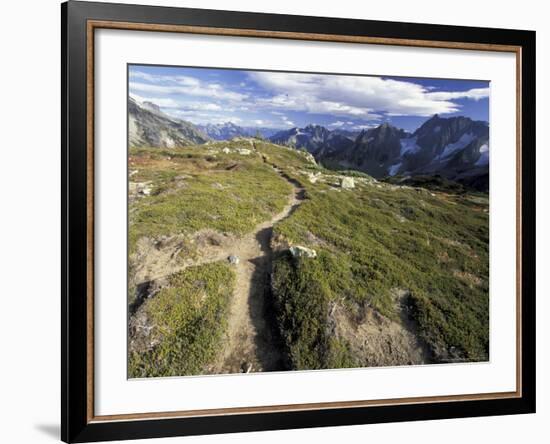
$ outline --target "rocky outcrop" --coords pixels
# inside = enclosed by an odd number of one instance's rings
[[[130,147],[142,147],[171,148],[197,144],[201,144],[206,142],[210,139],[199,130],[196,126],[189,122],[173,118],[163,113],[158,106],[150,102],[139,103],[130,97],[128,102],[129,134],[129,143]]]

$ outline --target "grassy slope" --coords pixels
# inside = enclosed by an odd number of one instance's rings
[[[458,195],[372,183],[358,183],[354,190],[340,190],[325,183],[310,184],[305,173],[335,174],[308,163],[302,153],[258,142],[257,146],[270,162],[301,182],[306,189],[306,199],[292,216],[276,225],[274,235],[293,243],[312,247],[318,251],[318,259],[294,259],[283,253],[275,259],[273,279],[276,314],[292,368],[337,368],[357,365],[347,346],[327,334],[327,315],[330,303],[337,300],[350,305],[366,302],[390,318],[398,318],[389,292],[394,288],[409,289],[421,333],[440,360],[450,359],[483,360],[488,357],[488,220],[486,195]],[[152,195],[136,198],[130,205],[130,253],[134,251],[139,237],[157,238],[164,235],[191,234],[205,227],[240,236],[284,207],[291,187],[256,155],[224,154],[218,148],[250,148],[246,142],[223,142],[212,145],[173,150],[131,149],[130,157],[131,180],[137,182],[151,181]],[[208,346],[200,347],[192,362],[176,354],[193,348],[182,341],[195,330],[182,328],[171,340],[163,339],[161,348],[146,356],[132,356],[130,369],[133,375],[194,374],[209,359]],[[158,322],[166,322],[171,333],[184,319],[194,319],[199,327],[201,316],[186,314],[184,307],[193,286],[175,284],[146,303]],[[212,344],[219,342],[215,327],[223,325],[223,309],[217,325],[204,321],[212,330]],[[158,362],[171,362],[174,367],[158,366]],[[216,282],[206,270],[204,280]],[[206,319],[218,319],[209,310]],[[214,291],[214,299],[225,300]],[[193,273],[203,272],[199,266]]]
[[[291,217],[277,225],[274,234],[290,243],[309,246],[317,250],[319,257],[313,260],[304,259],[294,260],[288,255],[281,255],[274,264],[274,284],[279,319],[294,368],[328,368],[338,365],[356,365],[346,349],[346,344],[338,343],[327,335],[327,314],[330,301],[342,300],[346,303],[367,303],[390,318],[397,318],[390,294],[392,288],[409,289],[421,333],[434,352],[436,360],[486,360],[488,355],[488,220],[486,196],[433,193],[423,189],[394,187],[387,184],[359,184],[356,189],[339,191],[327,184],[309,184],[295,162],[289,162],[266,144],[263,149],[275,163],[286,164],[285,171],[300,180],[307,190],[307,199]]]
[[[234,272],[228,264],[219,262],[188,268],[170,276],[169,284],[152,298],[146,301],[141,309],[145,312],[150,326],[152,326],[150,341],[157,344],[151,350],[131,353],[129,361],[129,377],[174,376],[200,374],[204,373],[205,368],[215,357],[219,349],[222,336],[225,331],[230,299],[234,284]]]
[[[129,247],[130,253],[134,252],[137,240],[142,236],[157,238],[163,235],[190,234],[205,227],[229,234],[241,235],[250,231],[258,224],[284,208],[290,189],[289,184],[280,177],[255,154],[243,155],[233,152],[226,154],[219,149],[223,147],[233,148],[243,147],[243,143],[227,142],[217,144],[170,150],[160,149],[130,149],[130,171],[137,171],[130,179],[135,182],[151,182],[152,195],[139,198],[130,205],[130,220]],[[217,152],[209,153],[208,150],[218,148]],[[245,148],[251,148],[246,143]]]
[[[243,143],[225,143],[169,150],[150,148],[134,148],[130,150],[129,169],[136,172],[129,178],[132,182],[147,183],[152,191],[150,196],[140,196],[132,200],[129,209],[130,218],[129,229],[129,273],[133,273],[134,257],[138,239],[145,237],[154,239],[178,234],[189,235],[203,228],[210,228],[228,234],[241,235],[250,231],[257,225],[283,209],[288,200],[290,185],[265,164],[258,154],[243,155],[236,152],[224,153],[220,149],[243,147]],[[206,365],[214,359],[225,330],[228,311],[228,303],[234,286],[234,271],[227,265],[218,263],[189,268],[169,276],[169,285],[144,303],[140,310],[141,316],[145,315],[149,325],[153,325],[151,341],[158,344],[146,352],[134,352],[129,359],[129,377],[190,375],[203,373]],[[129,303],[133,302],[135,294],[132,287],[129,296]],[[191,243],[183,253],[193,255]]]

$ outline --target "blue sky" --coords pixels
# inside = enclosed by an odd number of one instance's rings
[[[392,77],[275,72],[221,69],[129,65],[129,95],[140,101],[149,101],[158,105],[167,114],[197,124],[232,122],[238,125],[248,127],[290,128],[310,124],[319,124],[331,129],[358,130],[378,125],[387,121],[398,127],[413,131],[429,117],[436,113],[443,117],[462,115],[478,120],[489,121],[489,82],[485,81]]]

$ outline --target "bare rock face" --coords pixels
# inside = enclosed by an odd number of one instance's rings
[[[210,139],[204,134],[192,123],[174,118],[163,113],[158,106],[150,102],[139,103],[130,97],[128,101],[129,125],[129,140],[130,146],[144,146],[172,148],[193,144],[201,144],[206,142]]]
[[[351,177],[343,177],[341,181],[341,188],[344,189],[351,189],[355,188],[355,182],[353,178]]]
[[[315,258],[317,255],[316,251],[312,249],[306,247],[300,246],[294,246],[289,248],[289,250],[293,257],[300,257]]]

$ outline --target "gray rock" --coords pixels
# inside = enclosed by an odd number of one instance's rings
[[[346,189],[351,189],[355,188],[355,182],[353,178],[351,177],[343,177],[341,180],[341,188]]]
[[[235,265],[237,265],[240,261],[239,257],[235,255],[230,255],[228,258],[229,263]]]
[[[151,195],[152,189],[150,186],[144,184],[140,184],[139,186],[138,184],[138,193],[142,195],[148,196]]]
[[[321,177],[321,173],[319,172],[314,173],[310,172],[308,172],[308,179],[310,183],[315,184]]]
[[[289,250],[293,257],[300,257],[315,258],[317,255],[316,251],[312,249],[306,247],[300,246],[294,246],[289,248]]]

